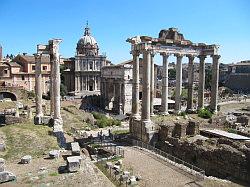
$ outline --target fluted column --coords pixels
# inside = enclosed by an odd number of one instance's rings
[[[183,55],[178,54],[174,56],[178,57],[177,58],[176,69],[176,81],[175,98],[175,112],[178,113],[180,112],[181,108],[181,101],[182,85],[182,61]]]
[[[139,116],[139,57],[140,53],[138,51],[134,51],[132,52],[133,56],[133,79],[132,96],[132,116],[136,118],[140,117]]]
[[[43,116],[42,103],[42,80],[41,63],[41,59],[42,55],[37,54],[33,55],[35,56],[35,64],[36,62],[35,67],[36,71],[35,72],[35,85],[36,101],[36,117],[39,118]]]
[[[163,68],[162,85],[162,94],[161,107],[161,111],[162,115],[166,115],[170,114],[168,112],[168,57],[170,56],[165,53],[160,54],[162,55],[163,59]]]
[[[154,53],[151,53],[151,70],[150,74],[151,78],[150,83],[150,115],[153,116],[154,114],[154,97],[155,93],[154,95],[155,90],[154,85],[155,84],[154,81],[154,60],[153,62],[154,57]]]
[[[192,110],[193,110],[193,89],[194,73],[194,56],[190,55],[187,57],[189,58],[188,69],[188,91],[187,106],[187,111]]]
[[[205,81],[205,60],[206,56],[202,55],[198,56],[199,60],[200,58],[199,73],[199,81],[198,96],[198,109],[200,109],[204,108],[204,97]]]
[[[219,61],[220,55],[213,55],[212,57],[213,61],[212,68],[212,74],[211,91],[211,101],[210,106],[212,110],[216,113],[217,112],[218,98],[218,87],[219,71]]]
[[[62,120],[60,110],[60,97],[61,99],[60,92],[60,82],[61,84],[60,75],[60,65],[59,48],[59,43],[62,41],[58,39],[54,39],[56,40],[50,40],[49,42],[50,46],[50,50],[53,61],[53,66],[54,70],[53,73],[53,77],[54,95],[54,118],[53,116],[54,121],[54,125],[58,125],[58,124],[62,125]]]
[[[143,80],[142,97],[142,111],[141,118],[142,122],[147,123],[151,121],[150,118],[150,86],[151,68],[151,64],[150,59],[151,61],[151,55],[149,51],[147,50],[146,49],[143,53]]]

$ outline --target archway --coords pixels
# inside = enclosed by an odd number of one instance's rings
[[[10,92],[0,92],[0,100],[7,98],[9,98],[13,101],[17,101],[17,99],[16,95]]]

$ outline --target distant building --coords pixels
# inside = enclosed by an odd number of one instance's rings
[[[103,67],[101,71],[101,106],[105,109],[113,111],[114,113],[121,114],[131,113],[132,101],[132,65],[124,63],[120,63],[122,64],[107,66]]]
[[[78,41],[76,49],[76,53],[75,58],[65,59],[64,62],[66,69],[64,70],[65,82],[66,86],[70,92],[81,93],[88,93],[88,95],[95,94],[100,94],[101,72],[101,67],[109,65],[112,63],[106,58],[106,55],[99,55],[99,47],[94,37],[91,36],[90,29],[87,24],[84,32],[84,36]]]
[[[250,93],[250,60],[246,61],[242,61],[235,64],[229,65],[228,70],[228,75],[226,80],[225,81],[225,86],[237,92]]]
[[[12,86],[16,87],[17,86],[22,87],[27,90],[32,92],[35,88],[35,57],[33,56],[28,55],[24,53],[23,55],[17,55],[11,62],[10,59],[5,59],[0,62],[0,77],[1,85],[4,86]],[[49,56],[43,56],[42,59],[42,90],[44,94],[46,94],[49,88],[50,66],[50,61]]]

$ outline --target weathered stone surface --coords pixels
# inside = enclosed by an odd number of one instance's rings
[[[175,123],[174,133],[173,136],[175,137],[182,138],[180,137],[185,137],[186,136],[186,132],[187,124],[181,123]]]
[[[21,123],[25,121],[24,120],[23,118],[10,115],[6,115],[5,118],[5,124],[8,125],[17,123]]]
[[[59,158],[60,156],[60,151],[58,150],[53,150],[49,152],[49,157],[52,158]]]
[[[29,164],[31,162],[32,158],[30,155],[26,155],[22,157],[21,160],[21,164]]]
[[[0,183],[8,182],[9,181],[16,180],[16,176],[12,173],[7,171],[3,171],[1,172],[0,173]]]
[[[80,147],[78,142],[73,142],[72,144],[71,142],[72,155],[79,156],[80,156]]]
[[[5,169],[5,160],[2,158],[0,158],[0,172],[3,172]]]
[[[69,172],[77,172],[80,168],[82,158],[79,156],[69,156],[71,157],[67,157],[67,167]]]
[[[237,147],[237,143],[229,141],[221,140],[216,141],[216,139],[209,139],[202,143],[202,144],[197,141],[195,143],[191,143],[185,140],[186,141],[174,138],[168,138],[168,141],[172,144],[170,145],[165,143],[163,150],[170,153],[175,156],[176,156],[205,170],[207,175],[210,175],[222,178],[228,178],[228,177],[250,182],[250,169],[249,165],[250,161],[250,151],[246,146],[243,149],[240,143]]]
[[[189,121],[186,129],[186,135],[191,135],[192,136],[198,134],[199,134],[199,123],[195,121]]]
[[[0,151],[5,151],[6,147],[5,143],[3,142],[1,142],[0,145]]]

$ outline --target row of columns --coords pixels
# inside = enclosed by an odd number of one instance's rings
[[[153,114],[154,85],[154,64],[153,60],[154,54],[149,50],[143,50],[143,68],[142,103],[142,107],[141,120],[144,122],[148,122]],[[133,57],[133,71],[132,104],[132,116],[136,118],[140,117],[139,112],[139,58],[140,52],[136,50],[132,51]],[[168,114],[168,60],[169,54],[165,53],[161,53],[163,60],[162,94],[161,114],[166,115]],[[219,55],[212,55],[213,60],[212,71],[211,103],[210,108],[216,112],[217,112],[218,86],[219,66]],[[175,112],[177,113],[181,111],[181,104],[182,82],[182,59],[184,55],[180,54],[175,54],[177,59],[176,68],[176,78],[175,101]],[[198,101],[198,108],[204,108],[204,98],[205,76],[205,55],[199,55],[198,57],[200,61],[199,72],[199,78]],[[194,60],[195,56],[191,55],[187,55],[189,60],[188,65],[188,93],[187,110],[193,110],[193,92],[194,70]]]
[[[89,90],[90,83],[90,79],[88,75],[84,76],[80,76],[82,75],[79,76],[75,76],[75,91],[80,91]],[[93,85],[92,83],[93,87],[93,91],[99,90],[98,89],[98,80],[99,80],[97,76],[93,76]]]

